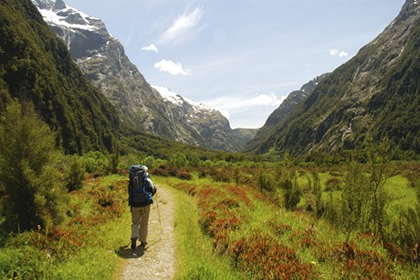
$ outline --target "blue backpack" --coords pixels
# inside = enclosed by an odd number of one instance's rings
[[[154,193],[149,184],[148,180],[147,167],[140,165],[132,165],[129,170],[129,180],[130,178],[129,187],[129,205],[133,207],[142,207],[153,203],[152,197]]]

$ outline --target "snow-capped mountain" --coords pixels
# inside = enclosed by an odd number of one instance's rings
[[[172,112],[172,116],[175,123],[179,124],[178,129],[188,135],[192,135],[202,143],[204,147],[211,147],[215,149],[222,150],[238,151],[242,148],[230,126],[228,120],[218,111],[200,103],[195,102],[171,91],[170,89],[160,86],[152,86],[155,90],[159,92],[164,100],[167,107]],[[229,146],[229,150],[225,148]]]
[[[99,88],[117,109],[120,115],[123,128],[132,128],[186,143],[219,150],[238,151],[241,147],[236,139],[227,119],[218,111],[198,105],[194,102],[173,93],[160,87],[151,87],[137,68],[125,54],[123,46],[115,37],[108,33],[105,25],[100,19],[92,17],[74,8],[68,6],[61,0],[32,0],[51,29],[66,43],[74,60],[97,88]]]
[[[189,103],[193,107],[195,111],[215,111],[215,109],[203,104],[181,96],[181,95],[172,91],[168,88],[163,86],[159,86],[151,85],[155,90],[157,90],[164,99],[174,104],[177,104],[181,106],[185,103]]]

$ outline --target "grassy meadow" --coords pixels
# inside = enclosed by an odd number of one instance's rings
[[[353,162],[331,166],[300,165],[286,160],[277,162],[227,161],[197,161],[185,164],[145,157],[141,162],[147,162],[152,179],[158,185],[166,185],[174,197],[175,209],[176,264],[175,279],[374,279],[414,279],[420,274],[419,263],[420,224],[419,163],[359,163]],[[86,173],[81,186],[69,192],[69,200],[65,210],[65,220],[59,225],[35,228],[29,231],[2,235],[0,253],[0,279],[118,279],[125,263],[119,255],[128,244],[130,218],[127,203],[127,168],[133,158],[121,158],[115,174],[105,171],[90,157],[84,164]]]

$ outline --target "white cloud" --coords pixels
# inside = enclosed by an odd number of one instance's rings
[[[141,50],[148,51],[152,51],[158,53],[158,51],[157,47],[153,44],[150,45],[142,48],[141,49]]]
[[[167,72],[173,75],[191,75],[191,70],[187,69],[184,69],[181,63],[163,59],[163,60],[154,64],[154,67],[159,70],[163,72]]]
[[[349,54],[345,51],[340,51],[337,49],[331,49],[329,53],[332,56],[337,56],[341,58],[343,57],[347,57],[348,55]]]
[[[340,57],[347,57],[348,55],[348,53],[344,51],[342,51],[337,55]]]
[[[264,106],[276,108],[283,102],[286,96],[280,96],[280,97],[273,93],[269,94],[260,94],[255,97],[247,98],[240,96],[228,96],[222,97],[215,99],[202,102],[207,105],[220,111],[223,115],[227,117],[233,112],[237,112],[246,111],[253,108],[257,106]]]
[[[191,29],[198,25],[203,13],[203,9],[201,8],[195,8],[191,13],[187,13],[187,11],[185,11],[183,15],[179,16],[173,23],[164,33],[159,41],[161,42],[165,42],[173,40],[178,38],[183,35],[186,30]]]
[[[339,52],[339,50],[337,49],[331,49],[330,51],[330,55],[333,56],[337,56],[337,55]]]

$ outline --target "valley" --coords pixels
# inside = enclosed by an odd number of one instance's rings
[[[0,6],[0,279],[416,279],[420,273],[420,50],[420,9],[416,1],[406,0],[397,16],[375,39],[360,49],[355,56],[330,73],[322,73],[290,93],[259,129],[232,129],[228,119],[219,111],[191,100],[162,86],[151,85],[125,53],[122,43],[109,33],[103,21],[68,6],[61,0],[3,0]],[[149,243],[145,250],[130,248],[131,217],[128,202],[128,169],[133,164],[147,165],[151,179],[158,187],[149,223]]]

